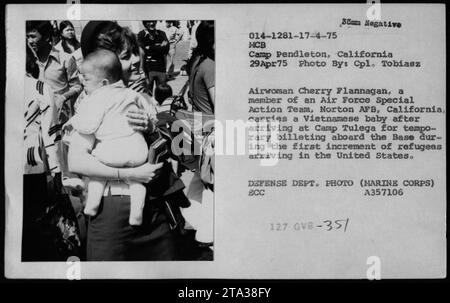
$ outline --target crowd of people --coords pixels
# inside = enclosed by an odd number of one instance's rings
[[[78,258],[89,261],[186,260],[212,260],[213,252],[213,180],[202,172],[213,168],[209,159],[206,165],[204,155],[194,156],[194,165],[183,166],[183,159],[169,152],[170,157],[163,157],[164,153],[154,155],[163,143],[170,145],[162,134],[170,128],[166,116],[175,117],[173,102],[188,98],[186,114],[199,112],[214,118],[215,75],[214,54],[214,25],[212,21],[190,22],[191,39],[189,51],[185,54],[186,64],[176,71],[174,59],[177,51],[177,45],[183,37],[178,21],[143,20],[144,29],[137,33],[113,21],[91,21],[83,26],[80,39],[76,38],[75,27],[71,22],[27,21],[26,27],[25,129],[24,134],[25,150],[22,251],[22,261],[60,261],[52,240],[43,234],[39,219],[48,210],[55,191],[67,192],[76,217],[77,233],[81,248]],[[186,72],[186,92],[176,95],[169,83],[177,77],[183,77],[182,71]],[[199,141],[211,145],[212,131],[194,134]]]

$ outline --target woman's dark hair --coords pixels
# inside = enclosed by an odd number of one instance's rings
[[[155,89],[154,96],[156,101],[160,104],[162,104],[165,100],[173,95],[172,89],[170,85],[163,83],[164,84],[159,84]]]
[[[47,40],[51,39],[53,32],[53,28],[50,22],[51,21],[26,21],[26,32],[36,31],[40,34],[41,34],[44,39]]]
[[[69,21],[65,20],[67,21],[61,21],[59,26],[59,30],[61,39],[61,43],[63,50],[67,53],[71,53],[71,49],[69,48],[67,44],[68,42],[62,35],[63,30],[68,27],[72,27],[74,30],[74,28],[73,24]],[[80,44],[78,40],[77,40],[75,36],[70,42],[73,46],[76,51],[79,47],[80,49]]]
[[[30,74],[33,78],[38,79],[39,77],[39,68],[34,55],[32,51],[28,45],[26,47],[26,73]]]

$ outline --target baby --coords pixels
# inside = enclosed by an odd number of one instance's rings
[[[148,153],[148,146],[142,134],[134,130],[129,126],[126,114],[130,109],[142,109],[154,115],[146,99],[138,93],[125,87],[121,79],[122,71],[121,64],[116,54],[107,50],[97,50],[86,57],[80,67],[80,71],[83,79],[84,88],[87,95],[79,106],[77,114],[70,120],[72,126],[79,134],[94,134],[98,141],[91,154],[105,165],[118,168],[125,167],[135,167],[143,164],[147,161]],[[141,225],[146,189],[143,184],[129,181],[129,186],[131,203],[129,221],[130,225]],[[105,191],[106,181],[102,179],[90,178],[87,185],[88,193],[84,213],[90,216],[95,216]]]

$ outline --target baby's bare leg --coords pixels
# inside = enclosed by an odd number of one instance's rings
[[[145,202],[146,188],[143,184],[135,182],[129,182],[130,196],[130,212],[129,221],[130,225],[142,225],[143,217],[143,210]]]
[[[91,216],[95,216],[97,213],[104,191],[106,183],[106,182],[107,181],[99,179],[91,178],[90,179],[87,186],[88,190],[88,191],[85,208],[84,209],[84,213],[87,215]]]

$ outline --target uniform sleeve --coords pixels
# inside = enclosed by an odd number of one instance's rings
[[[94,134],[97,130],[102,122],[105,114],[105,110],[103,102],[101,100],[97,100],[91,97],[84,99],[78,107],[78,112],[70,119],[70,123],[76,131],[82,134],[87,135]]]
[[[61,138],[61,126],[58,122],[57,109],[56,110],[55,99],[54,94],[48,86],[44,85],[43,94],[40,101],[41,121],[42,139],[45,150],[48,157],[48,161],[49,169],[52,174],[56,173],[61,172],[60,167],[60,154],[59,141]]]
[[[203,81],[207,89],[214,87],[215,87],[215,71],[214,62],[210,60],[206,60],[208,61],[204,61],[203,72]]]

